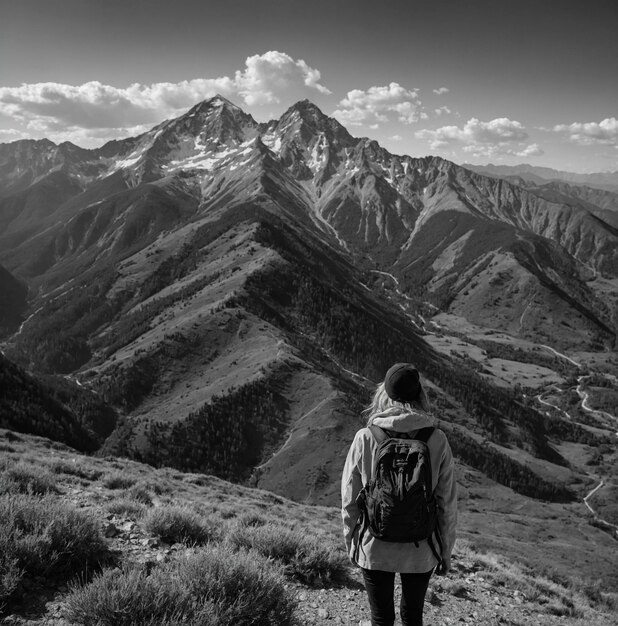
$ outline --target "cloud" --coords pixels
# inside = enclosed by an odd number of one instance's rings
[[[421,103],[417,89],[406,89],[394,81],[387,86],[373,86],[365,91],[357,89],[348,92],[346,97],[338,103],[338,108],[332,114],[345,124],[369,126],[387,122],[393,117],[406,124],[411,124],[423,119],[426,114],[421,111]]]
[[[402,141],[403,139],[402,135],[396,134],[390,137],[391,140],[396,141]]]
[[[566,133],[570,141],[583,145],[593,145],[597,144],[618,146],[618,120],[614,117],[607,118],[598,123],[594,122],[581,123],[577,122],[567,125],[555,125],[552,130],[559,133]]]
[[[21,138],[22,134],[19,130],[8,128],[10,129],[0,129],[0,139],[6,139],[7,142],[11,140]]]
[[[540,156],[544,154],[543,150],[538,144],[534,143],[527,146],[521,150],[515,153],[515,156],[525,157],[532,156]]]
[[[441,107],[434,109],[435,115],[439,117],[439,116],[444,115],[451,114],[452,112],[450,108],[446,106],[441,106]]]
[[[246,105],[257,105],[279,103],[282,97],[287,96],[291,87],[297,87],[301,85],[311,89],[315,89],[324,94],[331,94],[330,90],[320,84],[321,75],[318,70],[310,67],[302,60],[295,60],[287,54],[274,51],[270,51],[262,55],[256,55],[246,58],[246,70],[236,72],[233,86],[242,97]]]
[[[432,149],[461,146],[464,152],[477,156],[492,156],[501,155],[524,156],[535,156],[543,153],[542,149],[536,144],[524,145],[529,136],[525,128],[520,122],[506,118],[497,118],[488,122],[481,121],[476,118],[471,118],[462,128],[455,126],[445,126],[434,130],[424,129],[416,132],[414,136],[428,141]]]
[[[448,93],[449,93],[450,90],[448,88],[444,87],[440,87],[436,89],[433,89],[433,93],[437,95],[442,95]]]
[[[150,125],[181,113],[203,99],[219,94],[240,101],[249,106],[281,103],[282,99],[289,100],[291,93],[300,96],[309,92],[331,93],[321,82],[321,73],[302,60],[296,60],[284,53],[271,51],[246,58],[245,69],[236,71],[233,77],[201,78],[175,83],[164,82],[147,85],[135,83],[123,89],[93,81],[78,86],[50,82],[0,88],[0,113],[7,115],[25,126],[29,132],[49,135],[116,136],[131,128]]]

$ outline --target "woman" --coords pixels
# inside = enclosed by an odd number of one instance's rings
[[[454,544],[457,513],[456,490],[452,452],[444,433],[438,429],[423,431],[431,434],[426,442],[430,460],[432,488],[437,507],[438,533],[442,542],[441,561],[437,557],[431,540],[405,543],[386,541],[377,538],[370,532],[362,532],[360,520],[362,516],[359,494],[370,483],[373,464],[379,444],[375,434],[369,427],[378,427],[387,433],[383,437],[406,433],[403,438],[433,425],[429,412],[429,404],[417,370],[409,363],[398,363],[389,369],[383,382],[378,386],[370,406],[366,409],[367,427],[358,431],[348,453],[342,477],[342,514],[347,551],[353,563],[361,567],[369,600],[373,626],[392,626],[395,620],[394,599],[394,585],[395,573],[401,574],[402,592],[400,610],[403,626],[422,626],[424,600],[430,577],[436,567],[436,574],[445,575],[450,569],[451,552]]]

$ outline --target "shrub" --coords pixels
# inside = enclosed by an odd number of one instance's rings
[[[581,590],[585,598],[589,601],[592,606],[601,610],[618,611],[618,593],[607,592],[602,590],[601,583],[599,580],[594,583],[580,581],[579,587]]]
[[[112,514],[127,516],[137,519],[142,517],[146,510],[145,506],[141,503],[137,503],[127,499],[122,498],[120,499],[111,501],[106,506],[107,511]]]
[[[103,481],[104,486],[110,489],[126,489],[132,487],[136,483],[136,479],[118,472],[115,472],[106,476]]]
[[[315,539],[304,536],[301,531],[292,531],[282,527],[271,524],[258,527],[237,526],[229,533],[227,540],[236,549],[253,550],[266,557],[278,561],[284,568],[287,574],[306,584],[313,584],[317,583],[326,584],[345,580],[347,575],[347,559],[333,548]]]
[[[152,503],[152,498],[149,491],[144,485],[140,484],[136,484],[131,487],[125,494],[127,498],[139,503],[150,506]]]
[[[166,470],[169,468],[162,468],[156,473],[160,475],[155,479],[142,481],[142,485],[157,495],[162,495],[171,493],[173,490],[168,481],[169,474]]]
[[[0,477],[0,493],[30,493],[39,495],[56,492],[56,479],[50,474],[44,470],[37,469],[32,466],[23,463],[19,463],[11,467],[6,467]]]
[[[9,553],[2,551],[0,554],[0,612],[4,608],[6,601],[10,599],[17,589],[22,577],[22,571],[20,570],[18,560]]]
[[[75,623],[85,626],[173,626],[249,626],[257,624],[264,626],[285,626],[292,623],[295,601],[285,588],[283,576],[269,563],[258,555],[233,553],[220,546],[209,546],[188,556],[155,568],[149,574],[146,568],[125,568],[120,571],[107,570],[87,585],[73,588],[65,603],[65,617]]]
[[[89,584],[82,587],[73,587],[65,602],[65,616],[70,622],[90,626],[133,626],[174,625],[179,624],[213,626],[217,623],[216,610],[211,604],[204,602],[200,604],[196,601],[192,603],[187,590],[163,568],[157,568],[149,575],[146,568],[135,566],[128,566],[120,570],[106,570]]]
[[[582,599],[582,606],[586,604],[584,596],[575,590],[569,589],[561,582],[549,579],[518,564],[509,562],[495,554],[479,554],[475,556],[476,564],[485,569],[485,576],[496,584],[505,586],[510,589],[521,591],[527,600],[543,606],[544,612],[560,616],[581,617],[583,613],[582,607],[575,604]]]
[[[0,498],[0,603],[6,602],[19,591],[18,587],[21,580],[35,575],[57,579],[68,578],[83,571],[106,555],[106,547],[95,520],[84,513],[64,504],[56,502],[50,496],[38,497],[31,495],[13,494]]]
[[[296,601],[285,588],[285,580],[278,569],[274,567],[266,559],[255,553],[234,553],[226,546],[210,546],[185,559],[182,565],[183,577],[192,594],[202,593],[202,589],[206,590],[207,596],[215,605],[223,610],[222,624],[233,626],[248,626],[253,623],[268,626],[289,624],[292,619]]]
[[[237,519],[239,526],[248,526],[255,527],[267,525],[268,521],[265,517],[258,513],[254,512],[247,511],[240,514]]]
[[[70,475],[89,480],[96,480],[101,476],[103,472],[99,470],[85,466],[82,464],[75,461],[71,462],[64,460],[56,460],[51,466],[51,470],[53,473]]]
[[[159,538],[166,543],[180,543],[196,545],[204,544],[218,536],[212,524],[205,521],[193,511],[185,507],[160,507],[149,510],[144,519],[143,525],[146,530]]]

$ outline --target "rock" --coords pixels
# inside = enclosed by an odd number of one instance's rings
[[[106,538],[116,537],[119,533],[119,532],[118,528],[111,522],[103,525],[103,533]]]
[[[306,601],[308,597],[306,593],[305,592],[301,592],[303,593],[300,593],[299,598],[300,601]]]
[[[158,546],[158,540],[155,538],[143,538],[140,543],[144,546],[153,548]]]
[[[327,609],[321,608],[319,608],[317,614],[320,619],[327,619],[329,616],[329,612]]]

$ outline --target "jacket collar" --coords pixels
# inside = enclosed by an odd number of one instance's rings
[[[429,426],[433,426],[433,422],[431,416],[425,412],[417,409],[409,410],[403,410],[398,407],[391,407],[384,411],[375,415],[371,420],[370,425],[374,425],[387,430],[392,430],[396,432],[409,432]]]

